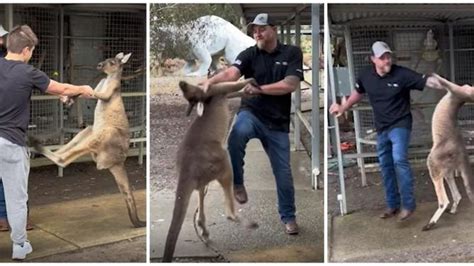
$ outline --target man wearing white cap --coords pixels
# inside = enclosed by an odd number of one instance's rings
[[[280,218],[285,226],[285,232],[291,235],[298,234],[298,226],[296,222],[294,188],[290,162],[289,124],[290,120],[291,94],[297,87],[299,83],[303,79],[302,64],[302,53],[299,47],[281,44],[277,37],[277,29],[269,14],[262,13],[257,15],[252,23],[248,25],[247,29],[253,36],[256,41],[256,45],[248,48],[240,53],[232,66],[203,83],[205,90],[211,84],[227,81],[237,81],[242,75],[246,78],[255,78],[260,87],[255,87],[249,84],[244,88],[244,92],[255,97],[242,98],[240,109],[228,140],[228,148],[234,175],[234,196],[237,201],[242,204],[246,203],[248,199],[244,183],[244,175],[243,170],[245,151],[248,141],[253,138],[259,138],[269,157],[277,185],[278,207]]]
[[[386,43],[381,41],[375,41],[371,49],[371,66],[362,71],[357,79],[354,90],[346,103],[340,105],[334,102],[330,108],[330,113],[339,116],[363,98],[363,94],[367,93],[373,110],[375,125],[377,132],[377,152],[385,190],[386,209],[379,217],[383,219],[394,217],[397,213],[400,221],[405,220],[412,215],[416,207],[414,192],[413,177],[408,157],[408,149],[412,125],[412,116],[410,110],[410,90],[422,90],[426,87],[437,89],[443,89],[436,78],[426,76],[404,67],[392,63],[392,51]]]

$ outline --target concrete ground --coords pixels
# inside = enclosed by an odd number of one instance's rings
[[[362,210],[343,216],[337,216],[333,217],[330,233],[330,260],[334,262],[474,262],[474,212],[465,197],[459,206],[457,215],[445,213],[432,230],[424,232],[420,230],[429,220],[437,208],[437,202],[419,203],[415,215],[405,222],[397,222],[396,218],[385,220],[378,218],[381,210]]]
[[[31,209],[30,216],[36,229],[28,232],[28,237],[32,244],[34,252],[27,256],[27,261],[55,261],[53,257],[67,252],[75,253],[93,247],[115,243],[126,240],[132,241],[146,235],[146,228],[133,228],[129,218],[123,197],[119,194],[108,195],[36,206]],[[0,262],[11,262],[11,242],[8,232],[1,232],[0,237]],[[144,220],[146,216],[146,195],[145,190],[134,191],[140,218]],[[124,258],[124,261],[138,260],[138,258]],[[74,261],[90,260],[78,257]],[[143,257],[141,261],[147,261]],[[142,250],[146,248],[145,243]]]
[[[320,262],[324,261],[323,220],[323,190],[315,191],[311,189],[310,174],[311,170],[309,158],[305,152],[292,152],[291,156],[297,208],[297,220],[300,226],[300,234],[296,236],[286,235],[277,211],[275,182],[268,159],[258,140],[252,140],[248,145],[245,160],[246,186],[249,196],[249,202],[244,205],[237,205],[238,215],[259,224],[258,229],[250,229],[227,220],[224,214],[224,200],[222,190],[216,182],[210,184],[206,198],[205,207],[208,227],[211,241],[208,246],[201,242],[194,231],[193,222],[193,216],[197,203],[197,192],[193,196],[178,241],[175,253],[175,260],[192,262],[201,261],[262,262]],[[163,189],[151,195],[151,248],[150,252],[152,261],[159,261],[162,256],[166,237],[169,226],[174,205],[174,190],[168,189]]]

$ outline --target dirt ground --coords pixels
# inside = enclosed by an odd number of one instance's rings
[[[28,188],[29,196],[29,206],[33,208],[36,205],[42,205],[52,203],[78,199],[88,197],[119,193],[118,188],[112,175],[108,170],[97,170],[95,163],[78,163],[72,164],[64,169],[64,177],[57,177],[57,166],[48,166],[32,168],[30,172]],[[138,165],[137,157],[129,157],[126,161],[125,165],[129,176],[129,180],[133,190],[142,189],[146,188],[146,169],[145,165]]]
[[[97,170],[94,163],[78,163],[71,165],[64,169],[64,177],[57,177],[57,166],[48,166],[33,168],[31,170],[29,180],[29,204],[30,210],[41,205],[103,195],[119,193],[113,177],[108,170]],[[82,250],[53,255],[35,260],[39,262],[43,261],[68,262],[72,261],[117,262],[146,262],[146,236],[136,238],[106,245],[88,248]],[[138,161],[136,157],[129,157],[125,163],[133,191],[146,188],[146,169],[145,165],[138,165]]]

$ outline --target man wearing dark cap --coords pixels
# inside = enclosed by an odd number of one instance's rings
[[[383,219],[394,217],[397,213],[400,221],[405,220],[412,215],[416,207],[414,192],[413,177],[408,157],[408,149],[412,125],[412,116],[410,110],[410,90],[422,90],[426,87],[436,89],[443,89],[439,82],[435,77],[423,75],[404,67],[392,63],[392,51],[386,43],[381,41],[375,41],[372,46],[370,59],[373,64],[361,72],[356,81],[355,89],[345,103],[341,105],[333,103],[330,108],[330,113],[339,116],[363,98],[363,94],[367,93],[371,105],[373,109],[375,125],[377,132],[377,152],[385,190],[385,196],[387,208],[379,217]]]
[[[256,41],[256,45],[248,48],[240,53],[236,60],[229,68],[204,82],[204,91],[211,84],[228,81],[237,81],[242,75],[246,78],[255,78],[260,87],[255,87],[249,84],[244,89],[245,93],[254,97],[242,98],[240,109],[228,140],[228,148],[234,175],[234,197],[241,204],[247,203],[248,198],[244,183],[244,175],[243,171],[245,151],[248,141],[253,138],[259,138],[269,158],[276,181],[278,198],[278,209],[281,221],[285,224],[285,232],[292,235],[299,233],[295,215],[295,201],[293,180],[291,171],[290,160],[289,126],[290,118],[291,94],[303,79],[302,64],[302,53],[299,47],[281,44],[277,38],[277,28],[268,14],[263,13],[256,16],[253,22],[248,25],[247,29]]]

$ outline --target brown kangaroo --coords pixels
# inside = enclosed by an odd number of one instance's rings
[[[228,132],[230,117],[226,98],[242,96],[238,91],[250,83],[258,86],[253,78],[242,81],[234,82],[225,82],[209,86],[207,93],[198,87],[182,81],[179,84],[184,96],[189,102],[187,113],[188,116],[197,103],[199,116],[192,122],[177,152],[177,160],[178,180],[175,203],[171,224],[168,233],[162,262],[171,262],[177,241],[186,213],[191,195],[194,190],[199,190],[199,202],[197,224],[201,231],[202,238],[207,241],[209,237],[209,233],[206,227],[204,208],[205,189],[209,182],[217,180],[223,188],[225,197],[226,214],[229,219],[236,221],[233,197],[233,175],[229,157],[224,145]],[[203,105],[203,110],[199,110],[199,105]]]
[[[131,53],[126,55],[119,53],[114,58],[110,58],[98,64],[97,69],[107,74],[107,77],[101,80],[94,90],[94,96],[98,101],[95,109],[93,126],[89,126],[80,132],[68,143],[54,152],[40,145],[39,141],[34,139],[30,139],[30,143],[34,146],[37,151],[41,153],[61,167],[65,167],[81,156],[86,154],[90,154],[96,163],[97,169],[108,169],[113,175],[120,191],[124,195],[130,219],[132,223],[135,227],[144,227],[146,222],[139,220],[135,201],[124,165],[129,147],[129,126],[120,91],[123,66],[131,56]]]
[[[468,197],[474,203],[474,197],[470,183],[472,176],[469,160],[464,141],[461,131],[457,123],[457,115],[459,110],[466,102],[474,102],[474,89],[470,86],[459,86],[435,74],[433,76],[437,78],[442,86],[446,88],[448,92],[440,101],[437,105],[433,114],[432,121],[432,129],[433,145],[427,160],[427,164],[429,171],[436,193],[438,201],[438,208],[430,220],[428,224],[423,227],[423,231],[430,230],[437,222],[450,203],[444,185],[445,179],[451,191],[453,199],[453,203],[450,210],[452,214],[456,213],[461,197],[454,178],[454,174],[455,170],[460,171]]]

